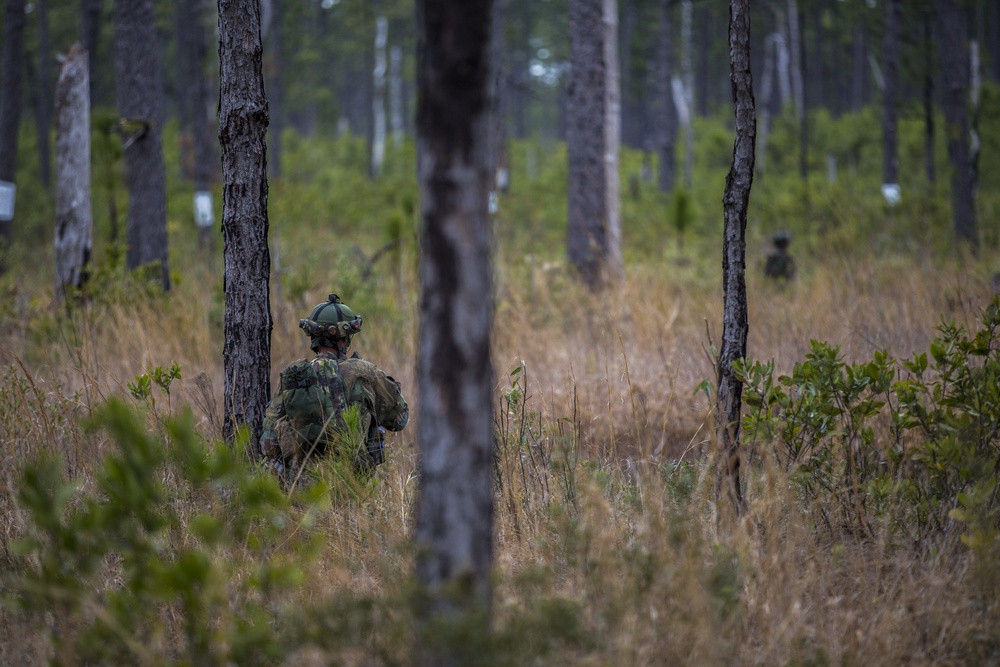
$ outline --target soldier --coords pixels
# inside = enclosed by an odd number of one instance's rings
[[[794,278],[796,269],[794,260],[788,251],[791,239],[790,233],[782,231],[772,235],[772,242],[775,248],[768,254],[764,270],[765,276],[776,281],[790,281]]]
[[[336,447],[337,431],[344,428],[343,413],[346,408],[356,405],[361,419],[360,429],[365,435],[364,449],[350,453],[357,472],[369,472],[384,461],[384,431],[402,431],[408,420],[409,412],[398,382],[356,353],[347,357],[352,338],[361,331],[362,318],[332,293],[326,302],[316,305],[307,318],[300,320],[300,327],[310,338],[310,347],[316,356],[312,361],[301,360],[286,367],[281,376],[281,387],[266,409],[260,450],[275,469],[290,474],[311,456],[323,454]]]

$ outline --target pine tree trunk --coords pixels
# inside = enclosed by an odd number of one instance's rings
[[[923,17],[923,31],[924,35],[923,44],[924,55],[923,68],[923,92],[924,130],[924,161],[926,178],[928,183],[932,185],[936,182],[935,155],[934,87],[933,40],[933,11],[926,10]]]
[[[280,179],[282,174],[282,135],[285,124],[284,94],[283,27],[284,0],[271,0],[271,25],[267,37],[270,66],[267,75],[267,84],[269,116],[269,135],[268,165],[271,178]]]
[[[420,486],[415,534],[417,579],[427,588],[433,602],[425,618],[483,618],[482,632],[487,632],[491,593],[493,499],[492,460],[494,445],[492,426],[492,392],[494,380],[490,348],[493,305],[490,228],[487,203],[490,186],[489,135],[491,103],[490,29],[492,4],[490,0],[417,0],[417,13],[420,36],[418,74],[418,176],[422,202],[421,321],[418,375],[420,379],[419,404]],[[454,656],[425,645],[420,661],[426,664],[458,664]]]
[[[568,256],[584,283],[591,289],[598,289],[619,279],[623,271],[620,244],[620,212],[618,162],[619,142],[619,113],[616,48],[616,19],[615,0],[569,0],[571,61],[567,111],[567,135],[569,170]]]
[[[681,29],[681,74],[683,82],[684,104],[686,111],[683,118],[684,136],[685,143],[684,150],[684,186],[689,192],[693,186],[693,165],[694,139],[693,118],[694,114],[693,103],[694,96],[693,47],[692,29],[693,25],[693,9],[692,0],[681,0],[681,7],[682,22]]]
[[[101,102],[98,95],[100,91],[97,79],[97,73],[100,31],[101,23],[101,12],[102,0],[81,0],[80,40],[83,48],[88,54],[89,61],[88,68],[90,83],[89,99],[92,108]]]
[[[38,18],[38,87],[36,113],[36,123],[40,177],[44,187],[49,191],[51,184],[51,158],[50,133],[52,121],[53,102],[50,64],[52,60],[51,46],[49,37],[48,8],[47,0],[36,0],[35,12]]]
[[[883,184],[899,184],[899,169],[897,135],[897,118],[896,97],[899,62],[899,35],[902,6],[899,0],[886,0],[886,21],[883,45],[883,73],[884,79],[882,129],[883,133]]]
[[[0,97],[0,181],[15,183],[16,177],[19,132],[22,103],[25,16],[25,0],[7,0],[4,21],[2,53],[2,87]],[[4,256],[12,236],[12,221],[0,219],[0,272],[5,265]]]
[[[716,494],[718,501],[724,489],[729,502],[738,516],[743,512],[744,504],[741,487],[740,429],[742,385],[733,372],[733,362],[746,356],[748,330],[747,299],[745,277],[746,230],[747,212],[753,179],[755,155],[755,107],[750,59],[750,27],[749,0],[730,0],[729,50],[736,131],[732,165],[728,175],[723,199],[725,223],[723,253],[724,307],[722,342],[718,362],[718,401],[715,424],[719,447]]]
[[[120,115],[129,199],[127,219],[127,240],[126,265],[130,271],[146,265],[155,265],[164,291],[170,288],[166,218],[166,191],[161,129],[163,116],[160,72],[156,45],[155,20],[152,0],[115,0],[115,38],[118,111]]]
[[[397,46],[393,46],[390,50],[389,83],[389,123],[392,136],[394,149],[398,152],[402,149],[405,135],[404,105],[403,92],[404,87],[403,74],[403,50]]]
[[[248,429],[253,457],[259,457],[259,441],[265,406],[270,397],[270,347],[272,324],[269,296],[270,259],[268,245],[266,154],[266,134],[268,123],[268,103],[264,93],[259,5],[255,0],[219,0],[220,122],[219,138],[222,151],[225,313],[224,338],[225,400],[224,437],[231,442],[240,426]]]
[[[92,251],[92,226],[90,147],[90,89],[88,67],[88,55],[78,43],[70,50],[58,79],[57,100],[58,123],[56,145],[57,157],[55,259],[56,282],[55,287],[57,299],[61,300],[68,289],[80,289],[85,282]]]
[[[507,104],[508,90],[507,82],[508,74],[505,63],[506,51],[506,41],[505,36],[507,0],[494,0],[493,7],[492,51],[491,55],[493,71],[492,77],[491,146],[491,160],[490,164],[493,190],[506,193],[509,187],[508,154]]]
[[[659,0],[659,19],[657,49],[657,95],[659,99],[659,107],[657,117],[660,172],[659,177],[659,188],[661,192],[672,192],[675,186],[676,176],[676,146],[678,130],[678,116],[671,83],[674,61],[673,23],[670,19],[674,0]]]
[[[373,134],[371,161],[371,176],[376,179],[381,175],[385,158],[386,128],[385,98],[387,78],[387,55],[388,21],[384,15],[376,17],[376,23],[374,46],[374,66],[372,76],[373,89],[372,102],[372,112]]]
[[[942,103],[946,126],[945,130],[951,171],[951,196],[955,235],[958,241],[966,243],[975,249],[979,244],[974,202],[973,169],[970,152],[968,99],[970,72],[967,37],[968,31],[963,12],[955,0],[935,0],[936,21],[940,29],[940,43],[942,86]]]

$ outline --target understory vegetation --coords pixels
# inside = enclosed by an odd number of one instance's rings
[[[642,173],[643,156],[626,151],[622,163],[625,282],[598,296],[581,291],[565,261],[565,151],[561,146],[528,140],[513,142],[511,191],[500,195],[495,228],[495,581],[492,634],[481,636],[474,621],[424,630],[425,640],[446,643],[470,665],[968,665],[1000,661],[1000,304],[990,279],[1000,268],[1000,119],[996,88],[985,89],[977,254],[952,247],[947,181],[927,185],[922,173],[903,173],[901,205],[888,209],[879,192],[880,151],[875,113],[815,121],[809,179],[790,173],[796,132],[779,124],[772,130],[767,169],[754,183],[748,225],[749,355],[739,369],[744,381],[742,439],[747,514],[730,530],[719,530],[715,500],[713,413],[715,341],[721,336],[721,195],[733,143],[722,119],[700,119],[692,190],[664,197]],[[410,538],[417,490],[417,415],[387,442],[387,461],[372,479],[357,479],[338,460],[325,461],[289,496],[271,473],[246,458],[246,442],[222,443],[222,247],[199,248],[188,184],[182,181],[167,130],[172,292],[124,271],[122,247],[110,241],[112,200],[124,225],[120,156],[95,163],[95,184],[106,167],[113,187],[95,190],[95,261],[87,288],[65,305],[52,301],[52,207],[31,166],[33,130],[23,135],[16,240],[0,283],[0,664],[24,664],[409,664],[423,598],[413,580]],[[366,177],[363,142],[349,137],[305,139],[286,135],[283,178],[270,183],[272,266],[272,384],[283,365],[309,352],[297,320],[333,291],[365,318],[356,348],[399,380],[412,409],[417,405],[417,200],[412,147],[392,158],[379,182]],[[789,284],[770,284],[761,273],[769,236],[789,230],[799,273]],[[901,154],[920,156],[921,125],[905,118],[900,124]],[[835,181],[826,172],[828,154],[841,165]],[[942,142],[938,173],[947,175]]]

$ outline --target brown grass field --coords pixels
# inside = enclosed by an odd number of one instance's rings
[[[582,293],[562,266],[520,257],[498,268],[494,347],[498,449],[495,527],[494,649],[469,664],[568,665],[984,665],[1000,662],[999,562],[985,562],[960,543],[957,530],[910,543],[877,525],[872,535],[820,530],[794,494],[786,474],[765,464],[750,470],[748,515],[732,530],[717,529],[714,499],[712,404],[698,383],[713,379],[712,344],[720,339],[721,299],[718,260],[630,265],[623,285],[598,297]],[[2,352],[0,518],[0,582],[8,586],[27,567],[12,545],[29,530],[29,516],[17,501],[20,463],[45,451],[58,451],[80,494],[94,489],[93,471],[115,446],[106,432],[81,426],[92,410],[112,396],[129,396],[125,385],[146,369],[178,363],[183,373],[168,397],[154,390],[155,405],[144,405],[150,429],[190,407],[199,433],[207,439],[219,438],[223,384],[220,302],[203,286],[218,281],[205,269],[191,269],[168,297],[126,299],[68,315],[49,302],[42,289],[23,287],[12,294],[14,314],[0,322]],[[261,658],[261,664],[407,664],[413,648],[410,539],[417,488],[417,413],[405,431],[391,438],[387,462],[361,494],[333,491],[312,510],[289,510],[298,532],[316,540],[301,583],[273,595],[274,616],[309,609],[310,638],[282,656]],[[786,373],[808,353],[811,338],[839,345],[846,361],[870,359],[876,349],[901,358],[926,350],[942,316],[971,327],[990,298],[989,268],[981,261],[962,265],[909,257],[877,260],[822,257],[801,264],[799,279],[784,288],[764,283],[759,270],[760,250],[749,249],[749,354]],[[121,566],[109,557],[74,616],[0,606],[0,665],[74,664],[77,658],[59,643],[101,614],[106,592],[121,585]],[[416,288],[390,279],[371,288],[387,293],[386,306],[370,316],[363,299],[340,293],[366,320],[356,349],[400,380],[410,405],[416,406]],[[131,664],[187,664],[178,603],[160,602],[151,629],[119,637]],[[284,364],[309,352],[296,321],[337,286],[322,285],[288,301],[273,289],[272,382]],[[224,624],[241,602],[236,580],[257,556],[235,543],[218,554],[237,561],[215,623]],[[182,521],[200,508],[198,496],[176,501]]]

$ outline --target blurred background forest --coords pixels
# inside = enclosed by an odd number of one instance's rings
[[[996,311],[982,319],[1000,275],[1000,3],[989,0],[899,2],[896,47],[888,46],[886,0],[775,0],[752,3],[751,39],[758,128],[757,163],[747,223],[749,356],[774,364],[748,372],[746,420],[751,524],[774,526],[781,539],[718,544],[712,529],[712,385],[721,318],[722,193],[733,156],[733,121],[727,38],[728,3],[721,0],[619,0],[617,31],[621,114],[620,197],[624,280],[608,292],[589,293],[566,258],[567,186],[566,110],[570,27],[564,0],[498,0],[496,113],[495,278],[497,634],[489,639],[463,636],[470,664],[609,664],[985,664],[1000,657],[1000,538]],[[109,0],[5,0],[4,57],[14,10],[24,23],[16,97],[6,59],[0,82],[0,117],[19,119],[0,148],[0,180],[16,184],[14,219],[1,222],[4,273],[0,276],[0,390],[2,582],[12,584],[0,610],[0,663],[35,664],[40,660],[160,664],[211,657],[243,663],[400,664],[409,660],[415,604],[406,582],[416,463],[415,425],[395,437],[375,483],[345,488],[331,470],[313,496],[293,500],[212,445],[222,434],[224,300],[216,6],[202,0],[155,0],[155,48],[163,151],[169,292],[152,270],[126,271],[127,174],[123,150],[133,132],[117,97],[114,3]],[[271,259],[272,387],[281,367],[308,352],[296,321],[333,290],[366,319],[355,347],[398,379],[415,406],[419,251],[415,132],[417,34],[413,3],[402,0],[261,0],[264,76],[269,108],[267,168]],[[60,59],[76,41],[89,50],[93,247],[81,301],[58,301],[53,246],[56,213],[54,94]],[[953,91],[943,56],[969,57],[964,85],[973,217],[956,218],[946,107]],[[798,272],[788,283],[766,280],[764,262],[777,232],[788,232]],[[938,13],[947,4],[962,16],[965,33],[951,43]],[[214,205],[200,228],[194,200],[206,191]],[[92,513],[91,498],[113,498],[121,512]],[[48,452],[61,463],[15,472]],[[939,409],[919,413],[921,396]],[[855,476],[854,452],[867,467]]]

